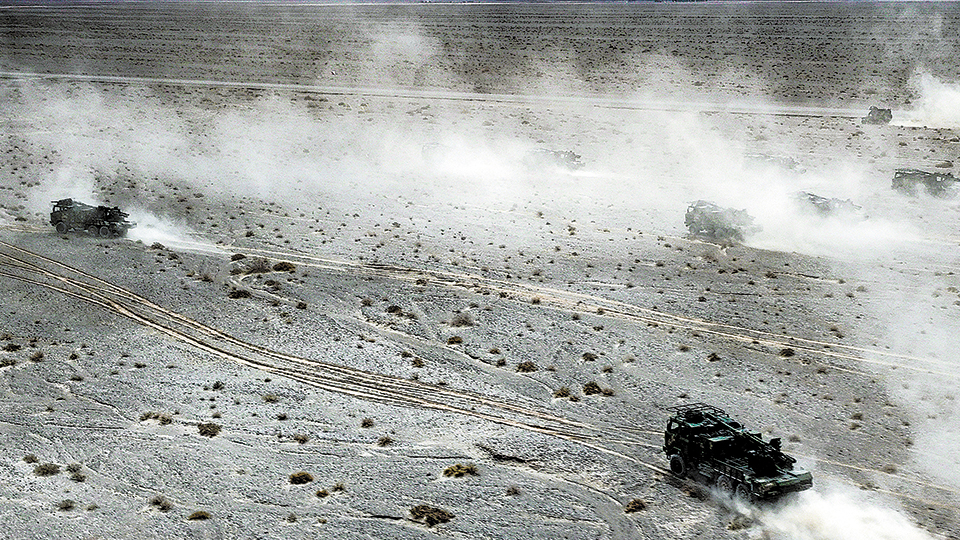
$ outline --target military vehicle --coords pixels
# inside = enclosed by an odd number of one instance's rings
[[[70,231],[83,230],[94,236],[107,237],[124,236],[127,230],[137,225],[125,219],[130,216],[122,211],[117,207],[91,206],[69,198],[51,202],[54,206],[50,216],[50,224],[54,226],[57,232],[62,234]]]
[[[882,125],[889,124],[892,119],[892,110],[879,108],[875,106],[871,106],[869,111],[866,116],[862,117],[861,122],[863,124]]]
[[[916,196],[918,192],[918,186],[922,185],[926,192],[931,195],[940,197],[944,197],[949,195],[954,184],[958,179],[950,173],[933,173],[915,169],[896,169],[891,188],[911,196]]]
[[[802,210],[811,210],[820,216],[825,217],[841,215],[853,215],[862,208],[855,204],[849,199],[843,200],[836,198],[827,198],[808,192],[796,192],[795,199]]]
[[[692,236],[723,243],[742,242],[747,233],[759,231],[760,227],[753,224],[754,218],[745,211],[721,207],[711,202],[699,200],[689,206],[685,214],[685,224]]]
[[[552,167],[570,170],[577,170],[585,166],[581,160],[582,156],[570,150],[562,151],[542,149],[537,149],[528,152],[523,161],[526,166],[532,168]]]
[[[795,468],[796,459],[783,453],[779,437],[764,443],[759,432],[749,431],[717,407],[701,403],[667,408],[673,413],[667,424],[663,449],[669,460],[671,473],[679,477],[689,477],[706,484],[716,486],[718,490],[745,502],[775,499],[785,494],[809,489],[813,485],[812,474]]]
[[[763,153],[749,153],[744,155],[745,163],[748,167],[755,166],[753,168],[774,166],[783,170],[797,173],[798,174],[805,174],[806,170],[793,158],[789,156],[765,154]]]

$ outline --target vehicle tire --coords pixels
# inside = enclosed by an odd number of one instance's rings
[[[735,499],[744,503],[753,503],[753,496],[750,492],[746,485],[741,483],[737,485],[734,493],[735,495]]]
[[[99,236],[106,238],[112,235],[110,228],[107,226],[101,226],[99,229]]]
[[[97,236],[98,232],[98,228],[94,225],[91,225],[86,229],[87,233],[93,236]]]
[[[678,454],[670,456],[670,469],[673,474],[678,477],[681,478],[685,477],[687,472],[687,466],[683,457]]]
[[[719,491],[725,495],[729,496],[734,494],[734,483],[732,479],[728,476],[722,475],[717,480],[716,485]]]
[[[57,222],[55,227],[57,232],[58,233],[63,234],[67,232],[68,228],[65,222],[61,221]]]

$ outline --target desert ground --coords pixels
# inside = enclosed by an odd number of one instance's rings
[[[0,5],[4,41],[0,61],[0,299],[0,514],[9,538],[80,538],[899,539],[960,538],[960,355],[960,196],[909,196],[890,189],[897,167],[956,173],[960,157],[959,5],[948,3],[485,4],[200,3]],[[707,402],[782,444],[814,477],[814,488],[774,504],[744,505],[709,487],[672,477],[661,448],[669,406]],[[122,208],[137,225],[123,238],[56,232],[49,222],[51,201],[67,198]],[[697,199],[748,211],[756,223],[741,244],[690,237],[683,213]],[[796,202],[797,191],[853,201],[858,211],[824,217]],[[539,150],[575,151],[583,167],[531,157]],[[871,104],[894,109],[890,125],[860,124]]]

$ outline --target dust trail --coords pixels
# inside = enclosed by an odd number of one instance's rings
[[[900,119],[894,118],[895,122],[902,125],[915,126],[925,126],[943,128],[960,128],[960,83],[942,81],[933,75],[923,70],[918,70],[914,75],[911,82],[921,96],[912,111],[905,111]]]

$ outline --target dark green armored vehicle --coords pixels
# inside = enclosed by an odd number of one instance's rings
[[[123,212],[118,207],[92,206],[69,198],[52,202],[54,207],[50,215],[50,224],[55,227],[57,232],[62,234],[71,231],[86,231],[91,235],[103,237],[113,237],[125,235],[128,229],[135,227],[135,223],[127,221],[128,214]]]
[[[668,408],[673,413],[667,424],[663,449],[669,459],[671,472],[678,477],[689,477],[708,485],[716,486],[718,490],[744,501],[772,500],[788,493],[809,489],[813,485],[812,476],[809,472],[793,468],[797,460],[781,452],[780,439],[776,438],[764,443],[759,432],[749,431],[719,408],[700,403]]]
[[[916,196],[921,186],[930,196],[945,197],[952,195],[955,191],[954,186],[958,179],[950,173],[936,173],[913,169],[896,169],[891,188],[907,195]]]

